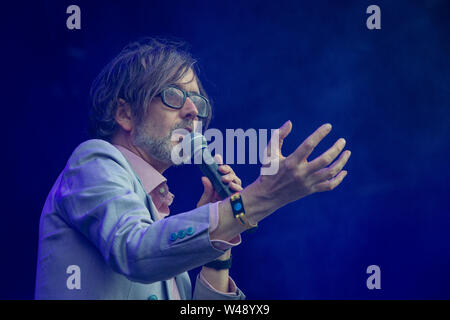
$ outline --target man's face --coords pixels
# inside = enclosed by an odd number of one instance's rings
[[[155,97],[148,107],[148,111],[145,119],[135,128],[133,136],[133,144],[138,147],[148,155],[165,164],[172,165],[171,154],[173,147],[178,143],[178,139],[172,139],[172,133],[177,129],[187,129],[189,131],[195,131],[199,122],[197,117],[198,111],[195,106],[188,97],[184,105],[181,109],[173,109],[165,105],[162,101],[160,97]],[[192,70],[190,69],[176,85],[186,91],[199,93],[199,89]]]

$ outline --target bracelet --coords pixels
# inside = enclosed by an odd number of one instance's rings
[[[204,265],[205,267],[212,268],[216,270],[230,269],[232,264],[232,257],[230,254],[230,258],[226,260],[215,260],[208,263]]]
[[[245,212],[244,206],[243,205],[242,198],[239,192],[237,192],[230,196],[231,209],[232,207],[233,214],[238,221],[249,229],[253,229],[252,231],[257,230],[254,228],[257,228],[257,224],[251,224],[247,218]]]

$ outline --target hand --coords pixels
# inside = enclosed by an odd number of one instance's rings
[[[219,171],[224,174],[222,177],[222,181],[230,186],[231,189],[237,192],[243,190],[242,186],[242,181],[236,175],[231,167],[227,165],[223,165],[223,161],[221,156],[218,153],[214,158],[219,165]],[[204,191],[198,203],[197,202],[197,207],[202,206],[208,203],[215,202],[223,200],[220,196],[214,189],[212,184],[207,177],[203,176],[201,179],[204,187]]]
[[[342,151],[346,142],[343,138],[337,140],[333,146],[321,155],[312,161],[308,163],[307,158],[324,137],[331,131],[331,125],[327,124],[322,125],[301,144],[293,153],[286,157],[282,156],[281,149],[283,141],[292,130],[292,123],[288,121],[279,129],[279,135],[274,135],[269,142],[267,149],[270,161],[278,161],[278,171],[273,175],[261,175],[258,179],[258,188],[266,199],[271,199],[276,202],[276,207],[281,207],[288,203],[299,199],[313,193],[333,190],[340,184],[348,172],[342,169],[349,159],[351,152],[347,150],[331,165],[327,167]],[[275,150],[275,154],[270,154],[272,139],[278,138],[279,148]]]

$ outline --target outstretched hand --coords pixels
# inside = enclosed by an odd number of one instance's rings
[[[292,129],[292,125],[291,121],[287,121],[283,126],[278,129],[278,134],[273,136],[268,145],[266,151],[268,155],[269,161],[278,161],[278,171],[272,175],[260,175],[260,185],[264,194],[268,195],[277,202],[277,206],[280,207],[288,203],[299,199],[313,193],[333,190],[339,185],[347,174],[347,171],[342,170],[350,156],[351,152],[347,150],[341,154],[339,158],[331,165],[329,166],[345,147],[346,141],[342,138],[337,140],[334,145],[317,158],[308,163],[307,159],[314,149],[331,130],[331,124],[325,124],[321,126],[305,140],[293,153],[286,157],[282,155],[281,148],[284,139],[288,136]],[[275,154],[270,154],[272,139],[277,139],[279,147],[273,151]]]

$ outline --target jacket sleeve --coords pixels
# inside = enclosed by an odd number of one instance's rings
[[[201,279],[200,272],[196,278],[196,282],[193,297],[194,300],[245,300],[246,298],[245,294],[236,286],[233,280],[229,277],[229,281],[233,281],[233,283],[236,289],[236,294],[228,294],[222,293],[216,290],[204,283]]]
[[[224,252],[213,247],[209,237],[209,205],[154,222],[148,209],[135,190],[132,173],[125,163],[119,150],[105,144],[86,145],[77,149],[71,157],[63,172],[55,199],[63,217],[69,225],[83,234],[100,252],[108,265],[131,280],[143,283],[150,283],[168,279],[176,275],[204,264],[219,257]]]

